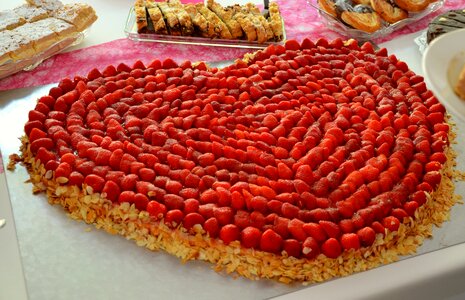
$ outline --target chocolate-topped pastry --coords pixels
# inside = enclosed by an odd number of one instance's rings
[[[399,7],[393,0],[371,0],[371,5],[374,10],[380,15],[382,19],[391,24],[399,21],[408,17],[408,12],[403,9]]]
[[[441,35],[448,32],[463,28],[465,28],[465,9],[461,9],[459,10],[452,10],[438,16],[429,23],[427,34],[427,43],[429,44],[432,40]]]
[[[341,15],[341,19],[347,24],[355,28],[371,33],[376,31],[380,29],[382,24],[381,18],[370,6],[364,5],[355,5],[351,11],[344,11]]]

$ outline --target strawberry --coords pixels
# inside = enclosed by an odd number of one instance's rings
[[[371,246],[375,240],[376,236],[375,230],[373,228],[369,227],[364,227],[360,229],[357,232],[358,237],[362,246],[367,247]]]
[[[303,243],[302,246],[302,252],[306,258],[310,259],[314,258],[320,254],[320,247],[316,239],[312,237],[307,237]]]
[[[307,234],[303,228],[304,224],[304,222],[298,219],[294,218],[295,219],[290,220],[288,224],[288,230],[291,235],[296,239],[299,241],[303,242],[307,237]]]
[[[324,220],[320,220],[319,223],[319,224],[326,234],[331,238],[338,238],[340,234],[340,229],[338,225],[333,222]]]
[[[149,202],[149,200],[147,196],[143,194],[139,193],[136,193],[134,197],[134,203],[137,209],[142,210],[146,210],[147,206]]]
[[[69,179],[68,184],[71,185],[75,185],[79,187],[81,187],[81,186],[84,181],[85,177],[80,173],[76,171],[72,171],[69,176]]]
[[[203,227],[206,232],[210,237],[215,238],[218,236],[220,229],[217,219],[213,217],[212,217],[208,219],[203,223]]]
[[[342,252],[341,245],[337,239],[333,238],[330,238],[324,242],[321,247],[321,250],[323,254],[329,258],[337,258]]]
[[[218,207],[213,209],[213,213],[214,217],[218,220],[219,225],[224,226],[233,222],[234,213],[232,209],[229,207]]]
[[[90,174],[85,177],[84,184],[91,187],[94,193],[96,193],[101,192],[104,186],[105,182],[105,180],[101,177],[97,175],[93,174]]]
[[[115,202],[117,201],[120,194],[121,193],[120,188],[117,183],[111,180],[107,180],[102,190],[102,194],[105,194],[107,199],[113,202]]]
[[[281,236],[271,229],[266,229],[268,230],[264,231],[261,237],[260,242],[260,249],[264,251],[274,253],[278,253],[281,251],[283,242],[283,238]]]
[[[71,165],[66,162],[61,162],[57,167],[55,171],[55,178],[63,177],[68,179],[72,171],[72,169]]]
[[[312,237],[319,242],[321,242],[327,239],[327,235],[326,233],[320,225],[316,223],[305,223],[302,227],[305,232],[307,235]]]
[[[356,250],[360,248],[360,241],[358,235],[354,233],[346,233],[342,235],[340,239],[340,242],[343,248],[347,250],[351,249],[355,249]]]
[[[220,238],[226,245],[240,238],[240,232],[239,227],[233,224],[227,224],[220,229],[219,236]]]
[[[199,224],[202,226],[204,224],[205,220],[203,216],[198,213],[194,212],[192,213],[186,214],[183,220],[183,226],[188,230],[190,230],[194,225]]]
[[[146,208],[147,212],[153,217],[157,219],[158,219],[162,218],[165,214],[166,213],[166,209],[165,205],[160,203],[156,201],[149,201]],[[121,194],[125,193],[126,192],[122,192]]]
[[[262,232],[258,229],[254,227],[250,226],[248,226],[241,231],[241,245],[247,248],[257,248],[259,245],[261,240]]]
[[[386,227],[389,231],[393,232],[398,230],[400,225],[400,220],[393,216],[389,216],[384,218],[382,223],[384,227]]]
[[[164,221],[166,225],[172,228],[176,228],[182,221],[184,217],[184,215],[182,211],[178,209],[173,209],[175,210],[170,210],[166,212],[165,216]]]

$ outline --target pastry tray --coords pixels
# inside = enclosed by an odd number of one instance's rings
[[[45,60],[63,51],[68,48],[81,43],[88,34],[90,30],[90,27],[83,31],[74,33],[68,37],[60,40],[53,44],[42,52],[37,53],[32,57],[16,61],[8,61],[7,63],[0,65],[0,79],[4,78],[21,71],[28,71],[32,70],[42,63]]]
[[[436,11],[444,5],[445,0],[440,0],[433,2],[423,11],[416,13],[409,12],[409,17],[405,19],[392,24],[387,23],[383,19],[381,29],[371,33],[366,32],[361,30],[355,29],[345,24],[340,20],[332,16],[318,6],[317,0],[307,0],[307,3],[312,7],[317,10],[321,20],[328,28],[347,37],[357,39],[363,41],[371,40],[383,37],[388,35],[395,31],[415,22]]]
[[[138,33],[136,26],[136,19],[134,7],[130,8],[124,30],[127,37],[132,40],[146,42],[159,42],[166,43],[185,44],[209,46],[255,49],[262,49],[272,44],[284,44],[286,40],[286,35],[284,21],[282,25],[283,31],[283,40],[278,42],[269,42],[261,43],[244,40],[234,39],[236,40],[220,39],[214,39],[202,37],[179,36],[163,35],[151,33]]]

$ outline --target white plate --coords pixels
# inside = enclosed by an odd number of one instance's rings
[[[450,83],[448,77],[455,77],[458,75],[453,75],[453,69],[461,68],[465,65],[465,60],[459,58],[465,58],[465,29],[461,29],[443,35],[436,39],[429,45],[424,54],[422,62],[422,66],[426,82],[428,86],[433,92],[440,102],[447,108],[448,112],[465,121],[465,100],[460,99],[454,92]],[[456,61],[461,60],[461,63]]]

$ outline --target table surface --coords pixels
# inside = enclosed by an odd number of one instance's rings
[[[465,243],[455,245],[410,258],[372,270],[347,277],[312,286],[277,298],[282,299],[300,299],[304,297],[320,296],[324,299],[371,299],[375,296],[379,299],[397,299],[406,298],[439,299],[465,299],[465,288],[463,284],[465,280]],[[118,0],[108,1],[89,0],[85,1],[93,6],[100,18],[93,26],[91,32],[84,42],[68,50],[69,51],[102,43],[124,37],[122,20],[126,18],[132,0]],[[4,227],[0,233],[0,279],[0,299],[26,299],[26,286],[23,279],[23,270],[20,264],[16,241],[9,231],[7,235]],[[418,74],[422,74],[421,63],[421,54],[413,40],[420,33],[412,33],[379,45],[387,48],[390,53],[394,53],[398,58],[407,62],[410,68]],[[12,220],[11,209],[8,200],[2,197],[6,190],[6,185],[0,180],[0,213],[6,211],[8,220]],[[0,9],[7,9],[23,4],[22,0],[11,0],[6,3],[2,2]],[[10,96],[17,91],[0,92],[0,100],[5,96]],[[284,293],[293,291],[286,289],[276,289]],[[0,144],[1,150],[5,152],[5,144]],[[6,251],[2,245],[11,245]],[[72,283],[79,285],[79,278]],[[0,110],[6,108],[0,104]],[[139,253],[139,249],[135,249],[135,253]],[[113,27],[108,24],[118,24]],[[49,282],[45,287],[51,287]],[[256,294],[254,298],[261,297]]]

